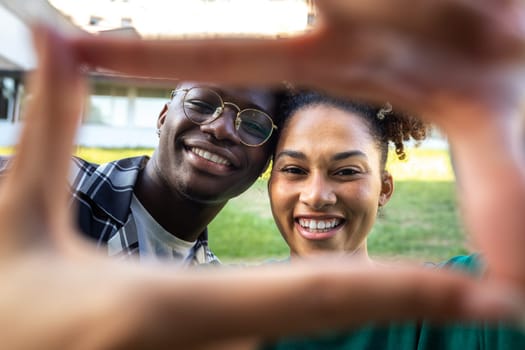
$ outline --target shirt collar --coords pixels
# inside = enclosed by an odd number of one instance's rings
[[[138,175],[145,166],[150,157],[141,155],[140,157],[126,158],[99,165],[95,170],[80,186],[78,191],[89,197],[92,201],[108,215],[123,225],[129,216],[131,199]]]

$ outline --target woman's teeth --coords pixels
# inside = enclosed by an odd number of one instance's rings
[[[340,224],[342,220],[337,218],[322,220],[310,219],[306,219],[302,218],[298,220],[299,225],[305,229],[314,232],[324,232],[328,231],[332,229]]]

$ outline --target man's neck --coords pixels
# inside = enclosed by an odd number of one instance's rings
[[[224,206],[227,202],[215,203],[205,203],[192,200],[174,189],[156,175],[149,161],[146,167],[139,175],[134,192],[140,202],[149,213],[162,227],[175,236],[186,241],[195,241],[198,237]]]

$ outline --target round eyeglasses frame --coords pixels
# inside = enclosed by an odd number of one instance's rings
[[[273,131],[279,129],[274,123],[271,117],[265,112],[261,110],[252,108],[242,109],[234,103],[230,102],[225,102],[219,93],[209,88],[196,86],[198,87],[174,89],[171,93],[171,100],[179,92],[184,92],[183,98],[182,100],[184,113],[187,119],[197,125],[201,125],[210,124],[221,116],[227,106],[234,108],[237,112],[234,121],[234,126],[241,143],[249,147],[258,147],[264,144],[271,138]],[[216,109],[212,116],[202,122],[196,121],[189,116],[184,105],[188,93],[195,89],[202,89],[215,95],[216,95],[221,103]],[[264,140],[256,144],[251,144],[244,141],[241,137],[238,132],[242,122],[241,114],[247,112],[256,112],[266,117],[272,126],[269,133]]]

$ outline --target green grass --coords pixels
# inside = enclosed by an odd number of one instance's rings
[[[467,253],[465,237],[457,214],[454,179],[447,151],[438,150],[410,149],[407,161],[391,160],[387,166],[395,178],[395,191],[391,200],[382,212],[368,240],[370,256],[392,259],[403,257],[419,261],[439,261],[447,259],[455,255]],[[215,253],[225,261],[261,261],[272,258],[281,258],[287,256],[288,250],[272,220],[266,189],[266,180],[261,179],[249,190],[237,198],[231,200],[210,226],[210,244]]]
[[[432,182],[409,180],[404,180],[397,182],[394,196],[381,214],[369,238],[369,251],[372,256],[407,257],[420,261],[422,260],[437,261],[444,260],[458,254],[463,254],[467,252],[465,238],[457,213],[454,186],[453,182],[436,181]]]
[[[409,151],[407,161],[392,161],[387,165],[395,180],[395,191],[393,197],[380,216],[369,238],[369,251],[372,256],[394,258],[403,257],[421,261],[441,261],[454,255],[467,253],[467,243],[457,215],[454,187],[454,179],[447,151],[414,149]],[[273,258],[282,258],[287,256],[288,250],[273,222],[266,190],[266,179],[260,179],[245,193],[230,201],[210,226],[210,244],[215,253],[225,262],[257,262]],[[125,157],[152,153],[152,149],[104,149],[78,148],[75,154],[95,162],[104,162]],[[0,148],[0,154],[10,154],[13,150],[9,148]]]
[[[394,196],[382,212],[369,238],[369,252],[371,256],[392,259],[403,257],[419,261],[439,261],[467,252],[465,239],[457,215],[454,188],[454,183],[449,181],[435,181],[403,180],[397,182]],[[237,198],[231,200],[210,226],[210,244],[215,253],[225,261],[262,261],[272,258],[281,258],[287,256],[288,250],[273,222],[266,193],[266,180],[259,180],[250,190]]]

